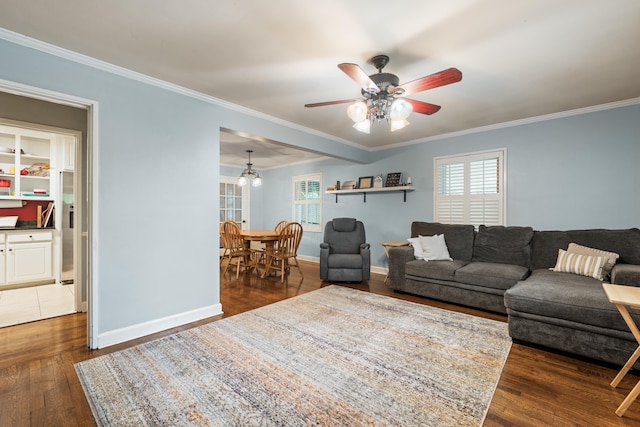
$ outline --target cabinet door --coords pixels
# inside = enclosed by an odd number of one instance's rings
[[[52,246],[51,242],[36,242],[30,243],[7,244],[6,279],[7,283],[24,282],[44,280],[52,278]]]
[[[68,135],[62,135],[62,170],[73,171],[75,168],[75,150],[76,138],[72,136]]]
[[[0,248],[0,286],[6,284],[5,264],[6,254],[5,249],[5,245],[3,242]]]

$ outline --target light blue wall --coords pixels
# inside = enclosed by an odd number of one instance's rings
[[[210,219],[210,212],[217,209],[217,201],[214,197],[202,198],[202,182],[218,182],[218,123],[210,118],[216,117],[218,108],[204,102],[4,41],[0,39],[1,78],[7,80],[98,101],[99,105],[98,165],[94,175],[99,182],[98,192],[94,195],[98,208],[98,222],[93,226],[98,238],[95,252],[99,287],[97,296],[99,334],[194,310],[219,303],[219,281],[217,267],[209,261],[217,256],[217,251],[204,236],[216,235],[217,227]]]
[[[268,120],[134,80],[0,39],[0,79],[98,101],[99,112],[96,178],[100,184],[94,198],[98,208],[94,251],[98,283],[98,335],[219,304],[219,274],[216,262],[219,248],[210,242],[217,233],[217,221],[210,221],[220,206],[216,191],[209,196],[209,189],[218,187],[219,165],[219,128],[234,129],[317,151],[332,152],[342,159],[264,171],[265,185],[252,191],[251,219],[253,228],[269,228],[282,218],[291,218],[291,176],[313,172],[323,172],[323,188],[339,181],[400,170],[411,175],[417,188],[403,204],[400,194],[369,194],[366,205],[360,196],[324,197],[323,221],[340,216],[354,216],[365,222],[375,265],[386,265],[380,241],[407,237],[411,221],[432,219],[432,168],[433,156],[507,147],[508,177],[508,224],[528,224],[537,228],[626,227],[637,226],[640,209],[638,163],[640,156],[639,106],[635,106],[424,143],[408,147],[371,153]],[[300,253],[316,257],[323,233],[305,233]]]
[[[219,128],[238,129],[287,143],[294,141],[305,147],[326,147],[355,162],[369,161],[370,152],[305,133],[300,130],[224,107],[199,96],[190,96],[96,68],[25,46],[22,39],[15,44],[13,35],[0,29],[0,79],[98,102],[98,142],[94,145],[98,165],[93,174],[99,185],[93,197],[97,207],[97,220],[93,226],[97,237],[93,249],[97,288],[94,300],[99,303],[94,319],[98,326],[97,335],[102,336],[196,311],[219,304],[219,273],[217,265],[218,244],[211,244],[218,232],[217,214],[218,210],[219,144]],[[259,219],[263,205],[259,189],[251,194],[257,204],[251,215]]]
[[[336,204],[334,195],[323,195],[323,222],[339,216],[355,217],[365,222],[368,240],[372,245],[372,265],[387,267],[386,258],[379,242],[409,237],[411,222],[415,220],[429,221],[433,219],[433,157],[502,148],[507,148],[507,225],[529,225],[537,229],[622,228],[640,227],[640,104],[624,107],[426,142],[406,147],[374,152],[370,164],[362,165],[341,161],[326,161],[265,171],[264,189],[270,196],[264,198],[262,209],[266,227],[283,218],[291,218],[291,178],[296,175],[322,172],[324,189],[339,181],[390,172],[401,172],[412,177],[416,191],[407,193],[407,202],[403,203],[401,193],[368,194],[365,204],[362,195],[341,195]],[[318,257],[322,233],[306,232],[300,247],[300,254]]]

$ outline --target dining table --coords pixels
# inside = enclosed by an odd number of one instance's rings
[[[240,234],[244,240],[247,247],[250,246],[250,241],[258,241],[264,243],[267,251],[272,251],[275,243],[279,237],[279,233],[274,230],[241,230]]]
[[[272,253],[276,243],[280,236],[279,232],[272,229],[263,230],[257,229],[259,230],[242,229],[240,233],[245,243],[245,247],[249,250],[252,241],[261,242],[265,244],[265,253]],[[260,263],[258,260],[254,260],[254,266],[257,270],[260,266],[264,267],[264,263]]]

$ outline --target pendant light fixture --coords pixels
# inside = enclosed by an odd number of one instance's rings
[[[259,174],[256,170],[252,168],[251,158],[251,154],[254,150],[245,150],[248,154],[248,160],[247,167],[243,170],[238,179],[238,185],[243,186],[247,184],[250,180],[253,187],[257,187],[262,185],[262,179]]]

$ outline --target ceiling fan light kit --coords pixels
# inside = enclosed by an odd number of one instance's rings
[[[304,107],[314,107],[348,103],[352,103],[347,109],[347,115],[354,123],[353,127],[358,131],[369,134],[372,123],[386,120],[391,131],[402,129],[409,124],[408,117],[413,112],[429,115],[438,111],[442,107],[435,105],[411,99],[403,99],[402,96],[407,95],[457,82],[462,79],[462,74],[457,68],[452,68],[400,85],[397,75],[382,72],[383,67],[389,62],[389,57],[385,55],[376,55],[369,61],[378,69],[378,73],[368,76],[357,64],[345,63],[339,64],[338,67],[361,87],[361,93],[364,99],[352,99],[308,104]]]
[[[245,186],[250,180],[253,187],[258,187],[262,185],[262,179],[260,175],[256,170],[252,168],[251,158],[250,157],[253,150],[245,150],[248,154],[249,158],[247,165],[247,168],[244,169],[238,178],[238,185]]]

